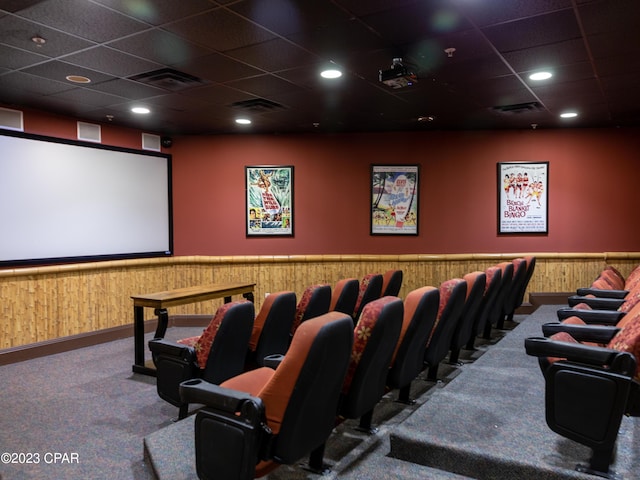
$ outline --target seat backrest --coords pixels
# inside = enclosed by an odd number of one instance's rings
[[[403,277],[403,270],[392,270],[394,269],[386,271],[383,275],[383,281],[381,291],[381,296],[398,296],[402,285]]]
[[[264,366],[264,358],[269,355],[280,354],[285,355],[291,339],[290,334],[296,311],[296,294],[290,290],[268,294],[255,320],[251,339],[249,345],[249,349],[253,354],[253,360],[257,366]]]
[[[208,382],[218,384],[242,372],[254,321],[255,312],[253,303],[246,300],[224,303],[217,311],[212,320],[195,343],[194,347],[199,366],[202,370],[202,378]]]
[[[466,298],[467,285],[465,280],[461,278],[455,278],[442,282],[439,288],[440,294],[439,310],[436,321],[428,339],[425,352],[425,362],[431,367],[438,365],[441,360],[444,359],[450,348],[451,338],[463,309]]]
[[[499,292],[502,276],[502,270],[496,266],[491,266],[486,269],[485,272],[486,277],[485,290],[472,330],[472,336],[475,336],[483,332],[496,299]]]
[[[526,264],[526,272],[524,280],[521,285],[517,297],[516,308],[522,305],[524,301],[524,296],[534,272],[536,263],[536,256],[525,256],[524,260]]]
[[[502,262],[496,265],[501,269],[501,282],[500,287],[488,320],[493,324],[500,323],[501,318],[503,318],[503,313],[505,301],[511,289],[512,281],[513,280],[514,266],[512,262]]]
[[[280,463],[291,464],[325,442],[334,427],[340,392],[348,366],[353,344],[353,322],[349,315],[338,312],[330,312],[304,322],[297,330],[287,353],[271,379],[258,395],[263,400],[269,426],[278,436],[273,451],[273,455]]]
[[[403,303],[399,298],[387,296],[371,301],[364,307],[354,330],[354,344],[350,362],[342,389],[342,398],[339,409],[339,414],[345,418],[357,418],[373,409],[384,393],[386,381],[393,353],[397,344],[402,326],[403,318]]]
[[[354,321],[357,321],[365,305],[372,301],[381,297],[382,290],[383,276],[380,274],[366,274],[360,283],[360,288],[354,311],[352,316],[353,316]]]
[[[308,319],[313,318],[328,312],[331,301],[331,289],[330,285],[324,284],[315,284],[307,287],[304,292],[296,308],[296,312],[291,331],[292,335],[300,324]]]
[[[426,342],[435,322],[439,306],[439,290],[432,286],[425,286],[409,292],[404,301],[404,310],[403,323],[398,343],[395,350],[387,380],[387,386],[391,388],[401,388],[409,384],[423,369]]]
[[[466,297],[463,308],[452,336],[450,349],[453,351],[460,350],[462,346],[466,345],[472,333],[472,328],[485,292],[486,280],[486,274],[482,271],[476,271],[465,274],[463,278],[467,284]]]
[[[359,291],[359,280],[355,278],[346,278],[338,281],[332,291],[332,296],[329,311],[337,311],[351,315],[354,311]]]
[[[514,311],[519,305],[516,305],[521,289],[522,288],[526,278],[527,268],[526,261],[522,258],[517,258],[511,261],[514,269],[513,272],[512,283],[503,305],[503,313],[506,315],[512,315]]]

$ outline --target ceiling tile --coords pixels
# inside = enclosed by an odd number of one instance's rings
[[[132,55],[144,58],[150,61],[162,64],[171,65],[187,61],[210,54],[211,51],[190,42],[171,33],[160,30],[150,30],[114,41],[108,44],[108,46]]]
[[[265,71],[272,72],[311,64],[319,61],[318,57],[283,39],[276,38],[265,42],[225,52],[230,56],[243,62],[257,67]]]
[[[563,10],[558,12],[528,18],[482,29],[483,32],[499,51],[503,53],[542,45],[551,44],[573,39],[580,38],[581,34],[577,21],[571,10]]]
[[[49,60],[48,57],[40,55],[23,50],[0,44],[0,67],[5,68],[10,70],[19,69]]]
[[[100,73],[96,71],[87,69],[61,61],[52,60],[38,65],[23,69],[24,72],[32,75],[36,75],[60,82],[68,82],[66,76],[72,75],[88,77],[91,81],[94,84],[113,79],[112,76]],[[77,86],[72,83],[69,84],[72,86]]]
[[[91,2],[80,0],[47,0],[20,11],[20,15],[28,19],[42,21],[53,28],[61,30],[85,39],[97,42],[105,42],[126,35],[132,34],[147,28],[145,24]]]
[[[255,25],[243,18],[233,13],[223,9],[218,9],[167,25],[167,29],[195,43],[206,46],[207,48],[222,52],[266,41],[275,37],[272,33]]]
[[[271,0],[267,3],[263,0],[247,0],[230,5],[230,9],[270,31],[281,36],[285,36],[327,28],[328,26],[348,20],[352,15],[335,5],[334,2],[318,1],[293,2],[289,0]]]
[[[159,25],[171,22],[203,12],[217,7],[217,3],[206,0],[154,0],[150,1],[112,0],[93,0],[97,3],[107,6],[124,14],[146,23],[153,25]]]
[[[102,46],[97,46],[72,55],[65,56],[63,61],[76,65],[104,73],[110,75],[121,77],[128,77],[140,73],[155,70],[161,68],[162,64],[147,61],[147,60],[127,54],[111,48]]]
[[[41,55],[47,56],[53,58],[79,50],[93,46],[95,43],[46,27],[41,24],[29,21],[13,16],[0,17],[0,43],[6,44],[12,46]],[[40,46],[33,42],[32,39],[36,35],[42,37],[46,40],[45,44]]]

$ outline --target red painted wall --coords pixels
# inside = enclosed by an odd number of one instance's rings
[[[174,237],[176,255],[233,255],[467,253],[640,251],[640,230],[636,216],[640,206],[637,193],[639,173],[640,129],[580,130],[537,130],[516,131],[378,133],[372,134],[265,136],[194,136],[174,138],[173,148],[164,151],[173,155]],[[497,161],[549,161],[549,235],[497,235]],[[420,164],[419,236],[369,236],[370,168],[372,164]],[[244,166],[269,165],[294,165],[294,219],[295,237],[245,238]],[[71,139],[76,139],[76,120],[25,110],[25,132]],[[141,149],[141,131],[102,124],[103,144]]]
[[[175,247],[177,255],[232,255],[450,253],[567,252],[640,251],[640,231],[634,218],[640,204],[636,195],[640,141],[638,130],[568,130],[400,133],[343,135],[189,137],[174,139],[174,164]],[[549,235],[497,235],[497,161],[549,161]],[[244,218],[244,165],[294,165],[295,183],[295,238],[246,238]],[[370,167],[372,163],[420,164],[419,236],[369,236]]]

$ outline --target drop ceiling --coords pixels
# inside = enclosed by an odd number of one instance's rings
[[[640,117],[640,0],[273,0],[0,0],[0,105],[9,108],[32,108],[98,123],[112,123],[170,135],[242,132],[264,133],[479,129],[500,129],[639,126]],[[403,65],[418,77],[417,83],[397,90],[379,82],[379,71],[389,69],[394,58],[402,58]],[[323,80],[318,73],[329,66],[343,70],[342,78]],[[543,68],[553,73],[553,78],[535,83],[527,77]],[[152,110],[147,116],[135,116],[129,109],[140,104]],[[91,83],[77,84],[66,80],[67,75],[86,76]],[[237,126],[233,120],[241,115],[252,120],[251,126]],[[579,117],[562,120],[558,115],[573,109]],[[34,43],[33,37],[44,39],[45,43]]]

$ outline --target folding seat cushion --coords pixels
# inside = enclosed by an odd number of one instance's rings
[[[426,342],[435,322],[439,306],[439,290],[432,286],[426,286],[409,292],[404,301],[404,309],[403,322],[398,342],[392,358],[391,366],[387,378],[387,389],[399,389],[398,401],[409,404],[414,403],[409,399],[411,383],[424,368],[424,356]]]
[[[533,337],[525,339],[525,349],[528,355],[537,356],[545,381],[545,420],[551,430],[569,439],[589,447],[592,451],[588,466],[578,465],[575,470],[606,478],[619,478],[609,469],[614,457],[616,440],[623,415],[640,416],[640,385],[637,381],[638,373],[636,358],[632,352],[639,353],[640,335],[640,322],[635,322],[620,330],[608,343],[608,347],[617,347],[623,350],[584,345],[568,331],[560,331],[548,338]],[[593,330],[596,336],[601,335],[597,330]],[[574,334],[580,334],[575,326]]]
[[[524,296],[529,284],[535,270],[536,262],[536,257],[530,255],[524,257],[526,265],[526,273],[524,281],[521,286],[520,291],[518,295],[518,300],[516,304],[516,308],[522,305],[524,301]]]
[[[359,292],[359,280],[355,278],[346,278],[338,281],[333,289],[329,311],[338,311],[352,315],[355,307]]]
[[[467,344],[467,349],[472,350],[475,348],[475,338],[483,332],[487,326],[489,331],[486,335],[490,336],[491,324],[489,320],[489,316],[494,303],[498,294],[501,280],[502,270],[495,266],[486,268],[485,273],[486,278],[485,287],[485,291],[472,328],[472,334]]]
[[[478,312],[485,291],[486,283],[486,274],[481,271],[476,271],[465,274],[463,278],[467,284],[466,295],[463,309],[452,336],[451,341],[449,363],[454,364],[458,362],[460,350],[469,340],[472,334],[472,328]]]
[[[403,278],[403,274],[402,270],[387,270],[383,275],[382,291],[381,296],[398,296],[402,285]]]
[[[264,366],[264,358],[270,355],[285,355],[290,342],[290,334],[296,311],[296,294],[290,290],[268,294],[255,320],[251,338],[249,342],[249,351],[247,355],[247,367]]]
[[[606,334],[611,338],[607,342],[603,342],[583,340],[573,338],[581,336],[581,330],[584,330],[586,337],[596,338],[590,329],[588,324],[576,316],[569,317],[560,323],[567,328],[562,331],[563,327],[552,324],[545,324],[542,331],[551,332],[553,329],[562,330],[549,336],[552,340],[576,343],[580,340],[580,343],[595,346],[599,346],[620,352],[627,352],[633,354],[636,359],[640,359],[640,305],[639,305],[627,314],[615,325],[615,329],[605,326],[610,333]],[[635,374],[636,379],[640,380],[640,374],[637,370]],[[579,326],[573,330],[570,325]]]
[[[185,339],[175,342],[161,338],[150,340],[149,345],[156,367],[156,386],[158,394],[162,399],[179,408],[179,418],[184,418],[188,412],[188,404],[182,401],[179,394],[179,383],[190,379],[201,378],[211,383],[217,384],[243,371],[255,314],[254,303],[244,300],[222,304],[201,335]]]
[[[341,418],[360,418],[360,429],[370,432],[373,411],[375,406],[384,394],[386,381],[394,351],[398,342],[403,321],[403,314],[404,308],[402,300],[396,297],[387,296],[370,302],[364,307],[354,330],[354,343],[350,362],[342,388],[342,394],[338,412]]]
[[[300,324],[306,320],[327,313],[329,309],[331,301],[331,287],[326,284],[316,284],[307,287],[304,292],[296,308],[296,314],[292,325],[291,332],[293,334]]]
[[[352,317],[356,323],[365,305],[370,302],[381,297],[382,291],[383,276],[380,274],[366,274],[360,282],[360,289]]]
[[[501,271],[501,281],[499,289],[492,308],[489,314],[487,321],[489,325],[485,325],[484,338],[488,339],[490,338],[491,326],[495,325],[499,329],[503,328],[504,317],[503,313],[504,309],[504,303],[509,293],[512,284],[514,269],[514,264],[511,262],[502,262],[496,265]]]
[[[340,391],[349,361],[353,342],[353,321],[347,313],[329,312],[302,323],[296,331],[288,351],[275,370],[263,367],[243,373],[226,381],[219,386],[198,382],[185,382],[180,389],[185,401],[204,404],[195,419],[196,467],[199,478],[207,479],[222,478],[245,479],[264,476],[281,464],[292,464],[326,441],[334,427]]]
[[[206,367],[210,352],[223,320],[227,314],[227,312],[233,308],[239,303],[251,303],[244,300],[236,302],[231,302],[223,304],[216,312],[210,323],[206,326],[201,335],[177,340],[179,344],[191,347],[195,350],[198,367],[203,371]]]
[[[446,356],[449,351],[452,337],[463,309],[466,296],[467,285],[465,280],[461,278],[456,278],[445,281],[439,286],[440,298],[438,314],[433,328],[427,341],[424,360],[429,369],[427,378],[433,381],[437,381],[437,371],[440,363]]]
[[[497,328],[503,328],[503,324],[505,320],[512,321],[515,311],[520,305],[520,295],[523,287],[524,289],[527,273],[527,264],[525,258],[517,258],[511,261],[513,265],[513,273],[512,282],[504,301],[501,316],[497,324]]]

